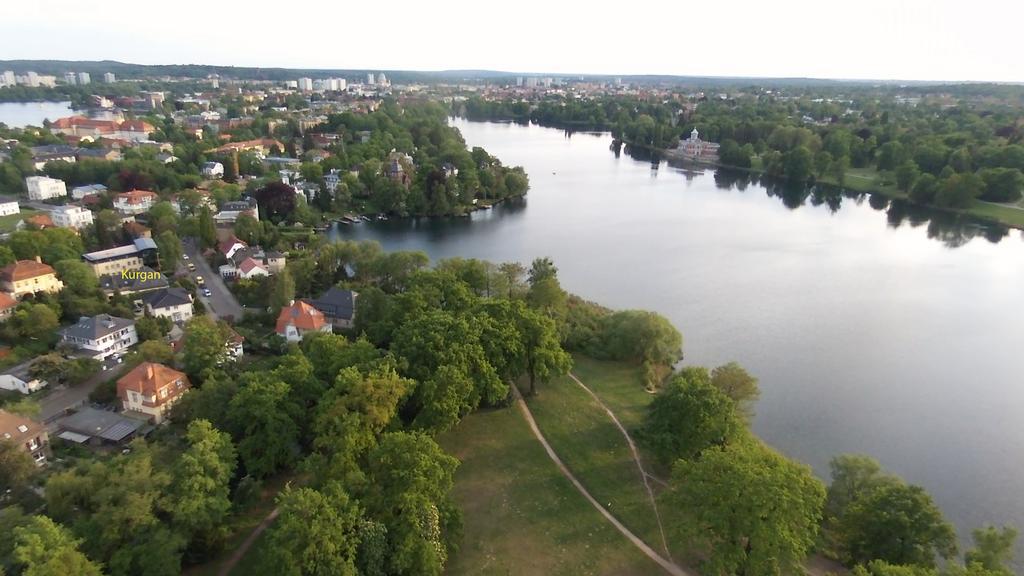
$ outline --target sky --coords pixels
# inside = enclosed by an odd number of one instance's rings
[[[526,73],[577,74],[787,77],[1024,82],[1024,64],[1020,60],[1024,3],[1017,0],[859,0],[851,2],[796,0],[754,1],[688,0],[632,2],[535,0],[391,0],[387,2],[306,0],[294,3],[262,0],[200,0],[83,2],[79,0],[3,0],[0,9],[0,59],[114,60],[144,64],[205,64],[271,67],[404,70],[484,69]]]

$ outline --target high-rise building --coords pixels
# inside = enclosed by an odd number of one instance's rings
[[[77,75],[79,85],[87,85],[91,83],[90,73],[86,72],[79,72]]]
[[[64,75],[64,79],[67,84],[72,85],[77,84],[77,78],[74,72],[68,72]]]
[[[520,76],[516,78],[516,86],[518,87],[522,87],[523,85],[524,80],[522,76]]]
[[[3,72],[0,76],[0,86],[13,86],[16,84],[16,80],[15,75],[13,71],[8,70]]]
[[[307,77],[297,79],[297,86],[299,90],[306,91],[313,91],[313,80]]]
[[[370,85],[374,84],[375,81],[373,73],[367,73],[366,79],[367,77],[366,83]]]
[[[378,74],[377,79],[377,84],[381,86],[387,86],[389,83],[384,73],[382,72]]]
[[[104,73],[103,80],[106,83],[113,83],[116,81],[115,74],[110,72]]]

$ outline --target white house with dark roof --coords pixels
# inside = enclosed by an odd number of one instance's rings
[[[151,316],[168,318],[176,323],[182,323],[192,318],[193,314],[193,299],[187,290],[177,287],[148,292],[142,297],[146,312]]]
[[[37,391],[47,386],[48,382],[32,376],[31,371],[31,367],[35,360],[35,358],[4,370],[0,375],[0,389],[19,392],[26,395]]]
[[[86,356],[99,360],[104,360],[114,354],[124,352],[139,342],[134,320],[117,317],[107,314],[102,314],[92,317],[83,317],[78,322],[59,331],[62,343],[77,349]]]

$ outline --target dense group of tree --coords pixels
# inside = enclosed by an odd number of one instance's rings
[[[826,489],[807,466],[792,461],[763,444],[747,428],[753,402],[759,396],[757,381],[740,366],[732,362],[709,371],[701,367],[686,367],[671,376],[651,403],[639,439],[664,464],[672,464],[671,482],[661,499],[670,530],[712,574],[773,574],[802,572],[805,559],[813,551],[821,552],[855,569],[857,576],[887,576],[901,574],[938,576],[937,560],[945,562],[944,575],[1009,576],[1015,529],[988,527],[974,531],[975,547],[965,554],[963,565],[954,562],[958,548],[955,532],[925,490],[883,472],[879,464],[865,455],[840,455],[831,462],[831,484]]]

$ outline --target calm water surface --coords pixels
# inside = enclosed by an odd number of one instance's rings
[[[684,335],[685,362],[713,366],[735,359],[760,378],[762,394],[753,428],[762,438],[792,457],[809,463],[825,478],[830,457],[841,452],[862,452],[876,457],[888,469],[930,490],[963,537],[984,522],[1024,524],[1024,242],[1019,232],[988,229],[946,218],[933,221],[877,199],[821,198],[770,191],[760,183],[738,182],[710,171],[696,173],[616,155],[609,150],[610,137],[515,125],[455,121],[470,146],[482,146],[507,164],[525,166],[532,186],[527,198],[466,219],[396,221],[340,227],[337,234],[345,238],[378,240],[387,250],[422,249],[434,259],[457,256],[526,263],[540,255],[554,258],[564,288],[611,307],[655,310],[669,317]]]
[[[0,103],[0,122],[12,128],[18,128],[30,125],[37,126],[42,126],[44,120],[54,120],[72,115],[74,113],[70,106],[70,101],[63,102],[6,102]]]

